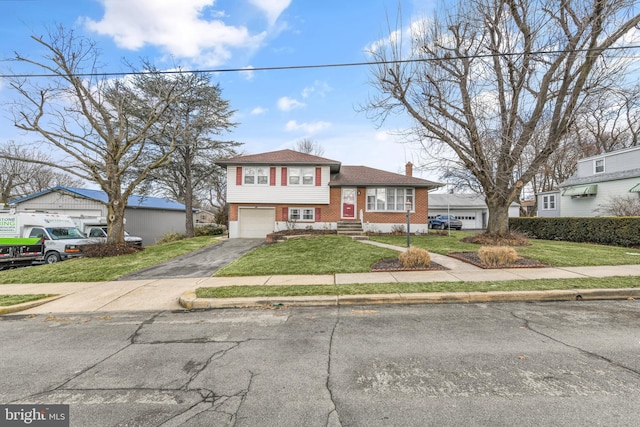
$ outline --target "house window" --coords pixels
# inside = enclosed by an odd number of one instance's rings
[[[288,171],[289,171],[288,182],[291,185],[314,185],[315,172],[315,168],[289,168]]]
[[[306,221],[313,222],[315,219],[315,208],[289,208],[288,213],[289,211],[289,221]]]
[[[412,207],[412,211],[415,211],[414,202],[414,190],[410,188],[367,188],[367,211],[391,211],[395,212],[406,211],[406,203],[408,199]]]
[[[546,195],[542,196],[542,210],[555,210],[556,208],[556,195]]]
[[[594,161],[594,173],[596,174],[605,172],[605,160],[603,159],[598,159]]]
[[[269,181],[269,167],[244,167],[244,184],[268,185]]]

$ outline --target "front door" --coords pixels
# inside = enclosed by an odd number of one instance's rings
[[[356,188],[342,188],[342,219],[356,219]]]

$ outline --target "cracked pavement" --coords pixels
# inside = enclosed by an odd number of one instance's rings
[[[70,404],[71,426],[331,426],[448,425],[597,425],[636,426],[640,415],[640,307],[638,301],[599,302],[459,304],[455,305],[287,308],[267,310],[223,310],[192,312],[138,312],[63,316],[17,315],[0,317],[0,403]]]

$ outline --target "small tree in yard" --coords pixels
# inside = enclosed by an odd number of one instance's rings
[[[24,131],[40,136],[42,140],[40,145],[51,150],[52,160],[3,156],[15,160],[29,161],[52,167],[96,184],[107,194],[108,243],[124,243],[124,212],[128,198],[151,171],[165,165],[173,150],[173,146],[162,152],[150,149],[149,142],[154,134],[165,130],[155,126],[166,110],[189,90],[176,85],[166,85],[158,72],[151,70],[134,74],[131,78],[112,79],[100,74],[98,66],[98,50],[91,40],[76,37],[73,32],[59,27],[49,33],[49,38],[31,37],[45,53],[40,61],[17,53],[15,59],[19,63],[35,67],[44,78],[15,77],[10,79],[10,85],[20,97],[13,105],[14,125]],[[131,113],[145,110],[145,115]]]
[[[489,209],[488,233],[498,235],[508,234],[508,210],[510,205],[555,152],[575,121],[580,108],[587,100],[604,96],[623,79],[628,68],[620,50],[610,50],[624,45],[625,39],[640,23],[636,2],[631,0],[588,0],[570,1],[544,0],[472,0],[455,4],[447,3],[443,19],[435,18],[412,23],[408,42],[400,29],[391,32],[389,39],[372,46],[371,53],[374,60],[372,84],[380,93],[365,106],[375,119],[383,121],[392,112],[399,111],[411,117],[416,125],[412,135],[428,153],[451,152],[479,183]],[[529,149],[535,143],[536,150]]]

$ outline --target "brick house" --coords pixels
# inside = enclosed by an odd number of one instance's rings
[[[407,200],[411,205],[411,231],[427,230],[428,217],[427,213],[429,190],[442,186],[441,184],[412,176],[412,163],[407,163],[405,175],[393,173],[363,166],[344,166],[338,161],[290,150],[282,150],[272,152],[241,156],[216,162],[220,166],[227,169],[227,201],[230,207],[229,218],[229,238],[260,238],[271,232],[293,228],[336,229],[343,223],[357,223],[366,231],[376,231],[387,232],[406,223],[406,212]]]

